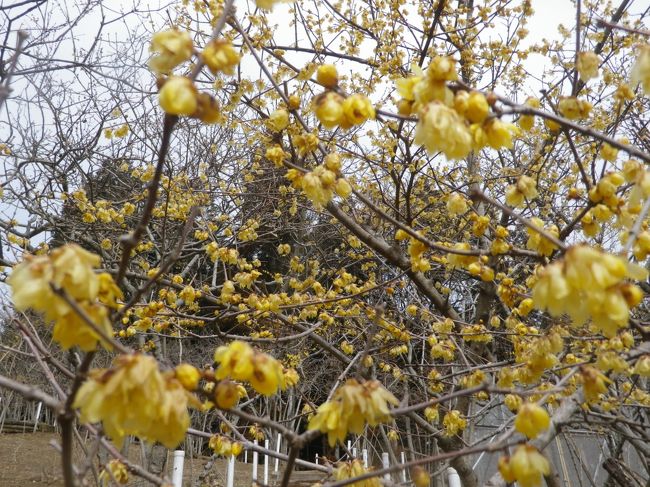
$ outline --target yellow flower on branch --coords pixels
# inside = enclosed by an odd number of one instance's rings
[[[525,403],[520,407],[514,423],[515,429],[529,438],[533,439],[537,437],[539,433],[547,429],[550,424],[550,418],[545,409],[535,403]]]
[[[366,424],[374,426],[387,421],[391,418],[388,404],[397,405],[399,401],[376,380],[367,381],[360,383],[354,379],[350,379],[342,386],[338,388],[330,400],[322,404],[309,422],[308,430],[316,429],[328,434],[328,441],[331,447],[338,441],[343,442],[348,433],[361,434]]]
[[[156,33],[152,37],[150,51],[158,53],[149,60],[149,67],[155,72],[161,74],[167,74],[180,64],[190,59],[193,51],[193,42],[188,32],[175,29],[170,29]]]
[[[131,434],[149,441],[159,441],[169,448],[175,447],[182,441],[189,426],[189,416],[187,407],[190,395],[172,373],[163,374],[159,371],[157,361],[152,357],[140,354],[120,355],[114,360],[112,368],[91,370],[87,381],[83,383],[76,395],[73,407],[80,409],[80,422],[85,423],[102,422],[105,432],[119,444],[126,435]]]
[[[550,465],[547,459],[534,447],[530,445],[519,445],[512,457],[504,457],[500,458],[498,467],[501,474],[505,481],[509,483],[518,482],[521,487],[538,487],[542,485],[543,476],[550,474]]]
[[[214,375],[218,380],[229,378],[236,380],[249,382],[256,391],[267,396],[275,394],[277,390],[286,388],[286,383],[283,368],[279,361],[267,354],[252,349],[247,343],[240,341],[233,341],[227,346],[218,347],[214,355],[214,359],[219,365]]]

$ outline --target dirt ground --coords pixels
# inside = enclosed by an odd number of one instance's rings
[[[42,487],[46,486],[57,487],[64,486],[61,477],[60,456],[58,452],[49,442],[59,442],[59,435],[52,433],[44,433],[26,434],[15,433],[11,434],[0,434],[0,487]],[[191,459],[185,458],[183,487],[194,487],[196,479],[204,471],[204,466],[209,459],[205,457]],[[209,475],[209,481],[200,487],[220,487],[226,484],[226,459],[218,459],[213,466]],[[235,475],[235,487],[251,487],[252,467],[250,463],[236,462]],[[132,460],[137,461],[139,457],[139,446],[133,446],[129,455]],[[136,478],[127,485],[132,487],[149,485],[148,483]],[[171,480],[171,453],[168,463],[167,474]],[[263,464],[258,467],[258,477],[263,476]],[[270,465],[271,473],[273,469],[272,460]]]

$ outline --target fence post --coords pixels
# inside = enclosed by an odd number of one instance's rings
[[[403,482],[407,482],[407,473],[405,468],[403,468],[401,469]],[[402,451],[400,456],[401,460],[401,464],[404,465],[406,462],[405,453],[406,452]]]
[[[42,408],[42,403],[40,400],[37,405],[37,406],[34,423],[33,433],[35,433],[38,427],[39,420]]]
[[[234,455],[231,455],[228,461],[227,472],[227,487],[234,487],[235,459]]]
[[[266,451],[264,454],[264,484],[268,486],[269,468],[269,457]],[[265,450],[269,451],[269,441],[270,440],[266,439],[264,444]]]
[[[454,468],[450,467],[447,468],[448,483],[449,487],[461,487],[461,483],[460,478],[457,472]]]
[[[281,441],[282,437],[281,433],[278,433],[276,447],[276,453],[280,454]],[[279,466],[279,458],[277,457],[275,458],[274,469],[274,473],[278,474]]]
[[[362,452],[362,459],[364,467],[364,468],[368,468],[368,453],[367,449],[363,449]]]
[[[182,487],[183,474],[185,451],[183,450],[175,450],[173,453],[173,461],[172,482],[174,487]]]
[[[385,470],[386,469],[390,467],[389,457],[389,453],[387,452],[382,452],[382,466]],[[391,478],[391,477],[390,473],[385,473],[384,476],[384,480],[390,482]]]
[[[252,481],[255,482],[257,481],[258,465],[258,452],[257,450],[253,450],[252,458]],[[258,447],[258,441],[256,438],[254,441],[254,445]]]

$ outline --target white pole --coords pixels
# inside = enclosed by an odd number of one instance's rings
[[[349,439],[347,442],[347,447],[348,455],[350,455],[351,449],[351,442]]]
[[[403,468],[401,469],[403,482],[407,482],[407,473],[405,468]],[[404,465],[406,462],[405,453],[406,452],[402,451],[400,456],[401,460],[401,464]]]
[[[234,455],[231,455],[228,462],[227,471],[227,487],[233,487],[234,485],[234,481],[235,459]]]
[[[183,474],[184,460],[185,452],[182,450],[175,450],[173,453],[173,461],[172,482],[174,487],[182,487]]]
[[[247,465],[248,455],[248,451],[247,448],[244,452],[244,463],[246,463]]]
[[[355,460],[357,457],[357,449],[355,446],[352,450],[352,456]]]
[[[264,456],[264,484],[268,486],[269,466],[269,458],[267,453],[265,451]],[[269,440],[267,439],[266,438],[264,446],[267,451],[269,448]]]
[[[364,468],[368,468],[368,453],[367,449],[363,449],[362,452],[362,457]]]
[[[256,482],[257,478],[258,466],[258,452],[257,450],[253,450],[252,471],[252,482]],[[254,441],[254,445],[258,447],[258,441],[256,438]]]
[[[281,441],[282,437],[281,433],[278,433],[276,447],[276,453],[280,454]],[[274,473],[277,473],[279,469],[279,459],[277,456],[275,459],[274,469]]]
[[[389,458],[389,453],[387,452],[383,452],[382,455],[382,466],[385,470],[386,469],[390,467]],[[385,473],[384,476],[384,480],[389,481],[390,483],[391,478],[390,473]]]
[[[447,468],[448,481],[449,487],[461,487],[461,483],[460,478],[457,472],[454,468],[450,467]]]
[[[315,455],[315,464],[317,464],[318,466],[319,462],[319,455],[317,452]]]
[[[37,405],[37,406],[34,423],[34,427],[33,432],[35,433],[38,427],[39,420],[41,412],[42,406],[42,402],[39,401]]]

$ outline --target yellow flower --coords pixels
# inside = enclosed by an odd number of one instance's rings
[[[335,188],[334,189],[337,195],[343,198],[347,198],[351,194],[352,190],[351,185],[343,178],[339,178],[336,182]]]
[[[90,371],[88,380],[84,382],[77,393],[73,406],[80,409],[80,420],[84,423],[102,422],[104,430],[115,442],[120,443],[125,435],[131,434],[149,441],[159,441],[169,448],[175,447],[182,441],[189,426],[189,418],[187,407],[189,396],[179,381],[171,375],[165,376],[159,372],[157,361],[152,357],[138,354],[120,356],[116,358],[111,369],[96,369]]]
[[[213,74],[220,72],[230,75],[234,74],[234,68],[240,63],[240,54],[237,52],[229,41],[221,39],[215,39],[208,43],[201,54],[201,58]]]
[[[421,111],[414,138],[414,142],[424,146],[430,154],[439,151],[443,152],[448,159],[460,159],[465,157],[472,151],[472,136],[468,128],[456,111],[438,102],[430,102]]]
[[[482,123],[486,118],[489,112],[489,105],[484,95],[479,92],[473,92],[468,96],[467,103],[464,115],[471,123]]]
[[[189,116],[196,112],[198,105],[198,93],[193,83],[189,78],[178,76],[170,76],[164,83],[159,92],[159,103],[165,112],[174,115],[182,115]]]
[[[454,216],[463,214],[467,211],[468,207],[467,201],[461,194],[457,193],[452,193],[449,197],[447,201],[447,210],[450,215]]]
[[[275,132],[279,132],[283,130],[288,126],[289,122],[289,113],[285,110],[281,109],[277,109],[272,112],[267,120],[267,124],[270,129]]]
[[[431,483],[431,479],[429,473],[423,468],[419,466],[416,466],[411,469],[411,477],[413,484],[417,487],[429,487]]]
[[[439,411],[437,407],[427,407],[424,411],[424,415],[427,420],[432,423],[436,423],[438,421],[439,417]]]
[[[112,485],[113,479],[120,484],[125,484],[129,481],[128,471],[125,465],[118,460],[114,459],[109,461],[105,469],[103,469],[99,476],[100,481],[102,482],[102,486],[107,486]]]
[[[283,167],[283,162],[287,155],[279,144],[275,144],[272,146],[267,148],[266,153],[265,151],[265,156],[269,161],[273,162],[276,167]]]
[[[537,437],[539,433],[547,429],[550,424],[550,418],[546,410],[535,403],[525,403],[520,408],[514,422],[515,429],[519,432],[532,439]]]
[[[285,390],[286,384],[282,366],[279,361],[265,354],[257,353],[253,357],[253,372],[248,380],[253,388],[258,392],[264,395],[269,396],[275,394],[279,388]]]
[[[398,400],[377,381],[373,380],[360,383],[351,378],[342,386],[336,390],[331,400],[322,404],[309,422],[308,429],[315,429],[328,434],[328,441],[331,447],[338,441],[343,442],[349,432],[361,434],[366,423],[371,426],[375,426],[390,419],[390,411],[387,404],[398,405]]]
[[[158,53],[149,60],[149,67],[154,71],[161,74],[167,74],[178,65],[190,59],[193,51],[193,45],[192,40],[188,32],[175,29],[171,29],[154,34],[151,41],[150,51]]]
[[[334,477],[336,481],[344,481],[348,479],[354,479],[354,478],[368,473],[370,470],[364,467],[360,460],[356,459],[349,462],[343,462],[334,472]],[[371,477],[362,481],[353,482],[349,484],[352,487],[381,487],[382,484],[378,477]]]
[[[598,400],[601,394],[607,393],[608,385],[613,382],[595,368],[590,366],[583,366],[581,369],[581,377],[583,385],[584,395],[587,402],[594,402]]]
[[[338,74],[335,66],[331,64],[325,64],[320,66],[317,71],[317,81],[326,88],[334,88],[338,83]]]
[[[650,96],[650,44],[645,45],[640,47],[638,56],[631,72],[631,82],[633,86],[635,86],[640,83],[645,94]]]
[[[592,107],[591,103],[574,97],[563,97],[558,104],[558,109],[561,115],[571,120],[583,119],[588,117]]]
[[[248,381],[257,392],[266,395],[271,395],[277,392],[278,388],[285,390],[286,386],[282,365],[274,358],[264,353],[253,350],[247,343],[240,341],[233,341],[227,346],[218,347],[214,355],[214,361],[220,364],[215,373],[215,378],[220,380],[229,377],[236,380]]]
[[[230,409],[236,406],[241,396],[240,389],[236,383],[226,379],[219,382],[216,387],[214,396],[216,405],[221,409],[226,410]]]
[[[445,429],[445,436],[451,437],[457,434],[461,431],[465,429],[467,425],[467,421],[461,417],[460,412],[456,410],[452,410],[445,414],[443,421],[443,426]]]
[[[518,482],[521,487],[538,487],[542,485],[543,476],[550,475],[550,465],[547,459],[534,447],[530,445],[519,445],[515,452],[510,458],[503,457],[499,459],[499,470],[505,481],[509,483]]]
[[[530,200],[535,198],[538,193],[536,187],[536,182],[533,178],[523,175],[518,180],[516,184],[508,186],[506,193],[506,203],[511,206],[516,207],[520,207],[524,205],[526,198]]]
[[[453,81],[458,79],[458,75],[456,69],[456,63],[453,58],[446,56],[436,56],[432,61],[427,70],[426,74],[428,79],[432,81]]]
[[[512,148],[513,145],[512,136],[517,133],[517,127],[510,123],[506,123],[496,118],[494,118],[487,121],[482,125],[482,129],[485,135],[485,143],[494,149],[507,148]],[[479,141],[477,149],[485,145],[485,144]]]
[[[353,94],[345,99],[342,104],[343,116],[342,120],[340,124],[342,128],[346,129],[355,125],[359,125],[365,122],[366,120],[375,118],[375,110],[370,100],[365,95],[359,94]]]
[[[584,52],[579,52],[576,67],[581,81],[585,82],[590,79],[598,77],[598,72],[600,61],[598,55],[591,51]]]
[[[633,373],[639,375],[643,377],[650,377],[650,355],[642,355],[637,361],[633,370]]]
[[[222,117],[218,101],[213,97],[206,93],[198,93],[196,97],[197,106],[196,109],[192,114],[192,116],[207,124],[213,124],[222,120]]]
[[[74,346],[79,346],[82,350],[87,351],[95,350],[100,342],[105,349],[111,350],[112,346],[106,340],[102,339],[98,333],[86,323],[76,311],[70,309],[69,312],[61,315],[56,318],[53,330],[53,337],[64,349],[68,349]],[[108,315],[108,309],[100,304],[96,303],[90,304],[84,302],[79,304],[79,306],[99,329],[108,337],[112,337],[113,331]]]
[[[329,91],[317,96],[314,100],[314,112],[316,116],[325,128],[331,129],[341,124],[342,123],[344,114],[343,105],[344,100],[342,96],[334,92]]]
[[[178,365],[175,369],[176,377],[181,384],[189,391],[193,391],[197,389],[201,376],[200,371],[195,367],[189,364],[184,363]]]
[[[252,360],[254,353],[253,349],[247,343],[237,340],[232,342],[227,346],[221,346],[217,348],[214,354],[214,361],[220,364],[215,373],[216,379],[220,380],[229,377],[236,380],[246,381],[252,374],[254,370]]]

